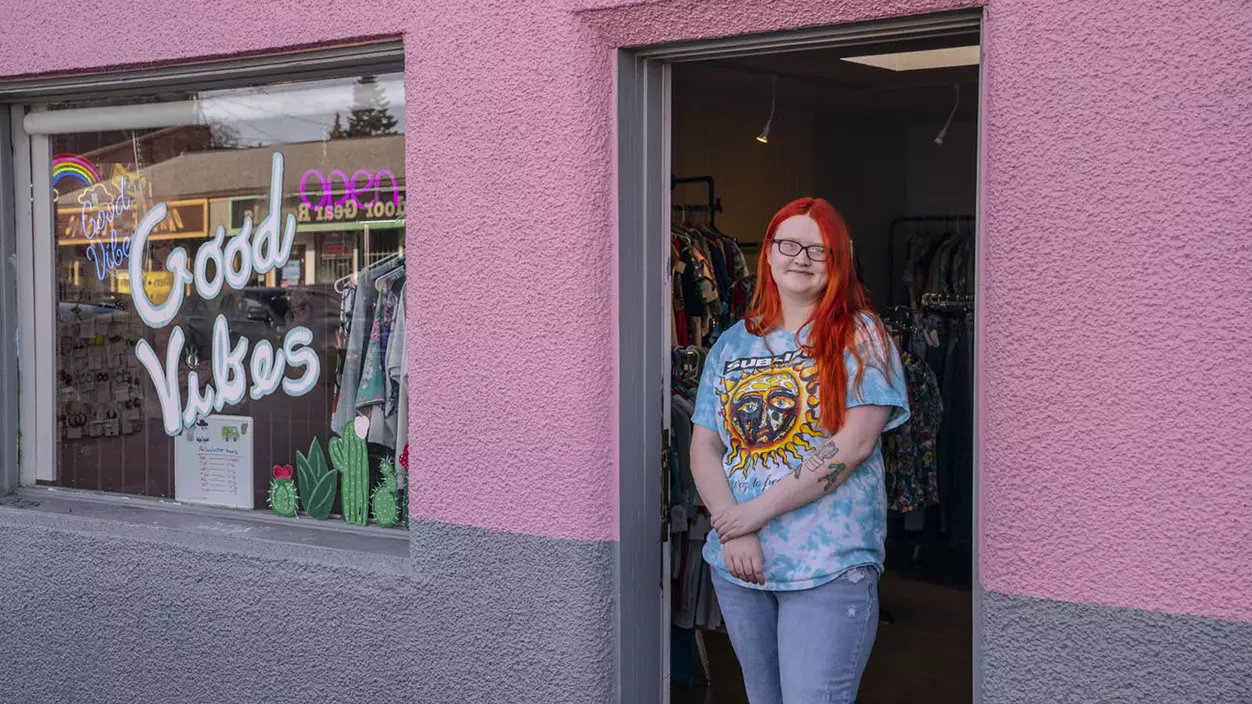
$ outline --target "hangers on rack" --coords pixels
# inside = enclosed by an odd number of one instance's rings
[[[334,290],[339,293],[343,293],[343,284],[356,279],[360,274],[392,261],[403,258],[403,250],[396,253],[388,255],[362,268],[356,272],[347,275],[335,281],[334,286]]]
[[[701,348],[693,346],[672,348],[672,375],[678,380],[694,386],[698,383],[704,364],[707,351]]]
[[[906,241],[919,234],[925,238],[943,237],[951,233],[951,228],[955,226],[957,234],[964,236],[973,235],[976,227],[976,217],[972,215],[927,215],[896,218],[891,224],[888,233],[888,261],[893,268],[902,265],[899,256],[901,238]],[[891,281],[890,301],[898,300],[896,289],[898,276],[892,276]],[[934,228],[938,226],[938,233]]]
[[[397,280],[405,276],[406,272],[404,266],[398,266],[393,270],[382,275],[375,282],[375,286],[378,291],[383,291]],[[401,254],[399,259],[403,258]]]
[[[720,199],[715,196],[715,184],[713,176],[703,176],[680,178],[671,175],[671,190],[676,189],[679,185],[701,183],[707,186],[707,203],[702,206],[693,206],[697,211],[708,213],[710,227],[715,228],[715,214],[723,210]]]
[[[924,293],[921,299],[921,308],[927,312],[950,313],[959,313],[973,311],[975,298],[971,295]]]

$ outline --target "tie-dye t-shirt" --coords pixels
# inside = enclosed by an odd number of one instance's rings
[[[758,496],[775,483],[791,476],[811,449],[816,448],[828,435],[820,426],[817,369],[813,360],[799,351],[795,334],[776,330],[761,338],[749,333],[742,322],[722,334],[710,352],[700,384],[693,423],[718,432],[727,449],[722,463],[736,502],[743,503]],[[886,532],[886,497],[880,440],[870,456],[839,488],[816,501],[768,522],[758,533],[764,558],[765,586],[749,584],[731,577],[726,568],[722,547],[715,533],[710,533],[704,549],[704,559],[725,578],[739,585],[775,591],[808,589],[825,584],[851,568],[870,566],[882,570]],[[848,391],[846,406],[875,405],[892,407],[885,431],[898,426],[910,417],[901,361],[891,341],[884,341],[889,354],[887,376],[877,367],[867,366],[861,385]],[[856,357],[844,353],[851,387],[857,372]]]

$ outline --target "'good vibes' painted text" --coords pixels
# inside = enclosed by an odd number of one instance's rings
[[[165,433],[173,437],[205,416],[242,401],[246,393],[255,401],[276,392],[280,385],[287,395],[302,396],[314,388],[320,375],[320,359],[310,347],[313,333],[306,327],[294,327],[286,333],[281,349],[275,350],[271,343],[262,339],[254,345],[247,366],[253,380],[249,391],[244,359],[250,348],[249,339],[241,337],[232,349],[227,318],[219,314],[213,324],[211,348],[213,382],[201,393],[198,374],[192,370],[187,377],[188,399],[183,403],[176,374],[186,338],[179,325],[172,330],[163,364],[147,340],[138,341],[134,353],[152,377],[161,406]],[[226,235],[225,226],[218,226],[214,237],[200,247],[190,268],[186,249],[178,246],[168,256],[164,265],[174,278],[169,297],[160,305],[154,305],[141,285],[132,288],[133,309],[150,328],[163,328],[176,318],[183,301],[186,284],[194,284],[195,292],[206,301],[217,297],[226,286],[236,290],[245,288],[254,275],[263,275],[288,263],[296,230],[295,215],[287,214],[280,234],[283,158],[280,152],[273,154],[268,215],[253,229],[251,217],[245,218],[241,231],[224,245]],[[131,245],[139,255],[129,258],[130,281],[143,281],[143,254],[149,235],[167,216],[166,205],[162,202],[149,210],[137,227]],[[287,366],[304,369],[299,378],[286,378]],[[214,275],[209,278],[208,263],[214,263]]]

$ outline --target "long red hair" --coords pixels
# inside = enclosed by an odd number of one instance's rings
[[[811,324],[806,343],[800,347],[817,364],[820,395],[820,417],[822,426],[833,435],[843,427],[849,379],[844,359],[845,350],[851,353],[859,364],[853,387],[858,389],[867,368],[879,367],[887,377],[887,347],[890,339],[880,319],[874,314],[868,296],[855,274],[850,234],[842,217],[830,203],[822,199],[802,198],[785,205],[771,220],[762,244],[758,267],[758,283],[745,326],[751,334],[762,337],[782,324],[782,302],[770,265],[769,256],[779,226],[791,217],[808,216],[816,222],[828,253],[827,268],[829,279],[824,294],[807,323]]]

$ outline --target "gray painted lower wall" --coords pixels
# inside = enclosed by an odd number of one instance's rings
[[[983,704],[1247,704],[1252,702],[1252,624],[1135,610],[1045,600],[986,592],[983,601]]]
[[[552,540],[446,525],[414,523],[408,558],[256,539],[220,533],[229,521],[207,521],[217,534],[152,525],[153,521],[120,521],[0,506],[0,701],[26,704],[87,702],[255,704],[259,702],[599,702],[611,700],[613,681],[612,544]]]
[[[453,525],[417,522],[412,524],[414,569],[439,588],[439,597],[420,604],[417,662],[423,687],[420,704],[594,704],[615,702],[615,664],[614,543],[561,540],[498,533]]]
[[[103,518],[89,506],[62,504],[57,511],[0,500],[0,703],[135,702],[246,704],[258,702],[345,701],[511,704],[584,704],[616,701],[615,544],[547,539],[422,521],[412,523],[407,557],[392,550],[351,550],[346,536],[298,541],[250,537],[282,532],[265,525],[253,531],[217,512],[206,519],[128,508]],[[1252,624],[1044,600],[985,592],[982,601],[982,703],[987,704],[1123,703],[1252,704]]]

